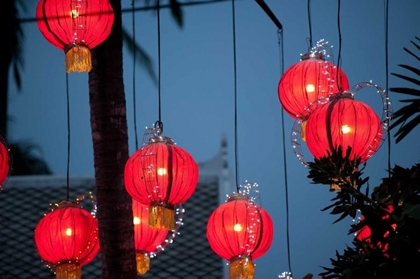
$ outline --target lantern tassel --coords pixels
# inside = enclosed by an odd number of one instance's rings
[[[148,217],[149,227],[153,229],[163,229],[174,230],[174,209],[161,205],[151,205],[148,209]]]
[[[307,121],[305,120],[303,121],[302,121],[300,125],[301,127],[301,136],[302,140],[306,142],[306,127]]]
[[[144,275],[150,268],[150,258],[148,254],[146,253],[140,252],[136,252],[136,260],[137,274],[140,275]]]
[[[88,72],[92,69],[91,56],[90,50],[85,46],[77,45],[73,45],[73,46],[69,48],[66,52],[66,70],[68,73],[71,72]]]
[[[81,279],[81,266],[77,264],[69,263],[65,263],[67,264],[61,264],[56,267],[56,279]]]
[[[246,257],[239,257],[230,261],[229,265],[229,269],[230,279],[252,279],[254,278],[255,266],[251,259],[250,259]]]

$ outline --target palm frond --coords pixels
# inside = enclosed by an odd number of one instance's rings
[[[394,135],[396,138],[396,143],[400,142],[403,139],[417,126],[420,124],[420,115],[416,115],[420,112],[420,98],[401,99],[401,102],[406,104],[394,113],[392,117],[395,120],[389,128],[392,129],[399,126],[398,130]],[[391,75],[395,76],[416,86],[415,88],[400,87],[396,87],[390,88],[390,91],[400,94],[410,95],[413,96],[420,97],[420,79],[401,74],[395,73],[391,73]],[[398,66],[404,69],[409,71],[413,74],[420,76],[420,69],[409,65],[399,64]],[[414,58],[420,61],[420,57],[410,50],[404,47],[404,50],[408,53]],[[420,45],[414,41],[410,41],[419,52],[420,50]],[[420,37],[415,37],[416,40],[420,41]]]
[[[409,88],[403,87],[393,87],[389,89],[391,90],[389,91],[393,92],[403,94],[411,95],[420,97],[420,89]]]
[[[153,65],[152,61],[150,57],[147,53],[137,42],[133,41],[132,37],[127,30],[123,27],[123,37],[124,45],[126,45],[129,51],[132,55],[136,54],[136,62],[138,62],[145,70],[154,83],[157,84],[157,78]]]
[[[420,86],[420,80],[410,77],[400,74],[395,73],[391,73],[391,75],[393,75],[402,79],[410,82],[416,84],[414,85]]]

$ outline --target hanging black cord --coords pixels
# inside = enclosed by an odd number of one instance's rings
[[[133,89],[132,93],[133,97],[133,113],[134,123],[135,143],[135,147],[137,151],[138,149],[138,143],[137,126],[136,105],[136,54],[136,50],[134,47],[133,56],[133,72],[132,83]],[[133,34],[132,36],[133,44],[135,44],[135,38],[136,40],[135,33],[136,35],[135,28],[135,2],[136,1],[132,0],[131,4],[132,6],[132,30]]]
[[[339,70],[341,66],[341,50],[342,44],[341,25],[340,19],[341,17],[341,0],[338,0],[337,22],[338,30],[338,41],[339,39],[338,48],[338,55],[337,64],[336,79],[337,87],[339,91],[339,93],[342,93],[342,87],[341,74],[339,77]]]
[[[389,43],[389,1],[385,0],[385,71],[386,75],[385,80],[385,89],[388,94],[389,91],[389,49],[388,51]],[[391,138],[389,134],[388,134],[387,138],[388,152],[388,176],[391,177]],[[387,122],[387,127],[389,130],[389,119],[387,119],[388,123]]]
[[[158,126],[159,124],[162,130],[163,127],[162,123],[161,110],[161,41],[160,28],[160,0],[157,0],[157,26],[158,46]]]
[[[290,242],[289,225],[289,205],[288,184],[287,165],[285,137],[284,111],[282,108],[281,113],[282,139],[283,146],[283,168],[284,176],[285,194],[286,216],[286,231],[287,251],[287,255],[289,272],[293,275],[291,264]],[[278,43],[279,47],[280,65],[281,77],[284,73],[284,57],[283,34],[283,29],[278,30]]]
[[[233,51],[234,74],[234,129],[235,161],[235,177],[237,190],[239,193],[239,184],[238,163],[238,133],[237,114],[238,116],[237,109],[237,77],[236,56],[236,36],[235,15],[235,0],[231,0],[232,6],[232,17]]]
[[[68,202],[70,199],[70,184],[69,180],[70,168],[70,110],[69,91],[69,87],[68,74],[66,71],[66,94],[67,124],[67,161],[66,180],[66,189],[67,196],[66,198]]]
[[[311,0],[308,0],[307,3],[307,11],[308,17],[309,33],[309,49],[313,47],[312,34],[312,29],[311,12]]]

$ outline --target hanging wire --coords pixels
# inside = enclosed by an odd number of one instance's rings
[[[312,35],[312,29],[311,12],[311,0],[308,0],[307,3],[307,13],[308,17],[309,33],[309,49],[313,46]]]
[[[285,195],[286,217],[286,231],[287,253],[288,267],[291,275],[293,274],[291,264],[290,242],[289,225],[289,201],[288,186],[287,163],[286,152],[285,133],[284,111],[282,108],[281,113],[282,139],[283,157],[283,169],[284,175]],[[278,32],[279,57],[280,55],[280,65],[281,77],[284,73],[284,57],[283,34],[283,29],[279,29]]]
[[[136,50],[134,46],[133,57],[133,70],[132,83],[133,89],[132,93],[133,97],[133,113],[134,123],[135,143],[135,148],[137,151],[138,147],[138,143],[137,126],[136,105],[136,54]],[[136,1],[132,0],[131,4],[132,6],[132,30],[133,34],[132,35],[133,44],[135,45],[135,38],[136,40],[135,33],[136,35],[135,28],[135,2]]]
[[[337,67],[336,76],[337,88],[339,89],[339,93],[342,93],[342,85],[341,74],[339,77],[339,69],[341,66],[341,50],[342,44],[341,25],[341,21],[340,23],[341,15],[341,0],[338,0],[337,20],[338,34],[338,41],[339,39],[338,46],[338,52]]]
[[[66,96],[67,124],[67,161],[66,180],[66,200],[69,201],[70,199],[70,184],[69,180],[70,168],[70,110],[69,91],[69,85],[68,74],[66,71]]]
[[[389,92],[389,49],[388,51],[389,43],[389,1],[385,0],[385,76],[386,74],[385,81],[385,88],[386,92]],[[387,164],[388,162],[388,176],[391,177],[391,138],[388,134],[387,140],[388,154]],[[388,119],[388,123],[389,125],[389,121]],[[389,126],[388,124],[388,128],[389,130]]]
[[[155,125],[155,127],[158,126],[162,129],[163,129],[161,113],[161,41],[160,14],[160,0],[157,0],[157,25],[158,45],[158,120]]]
[[[235,177],[237,190],[239,193],[239,181],[238,160],[238,132],[237,115],[238,117],[237,108],[237,83],[236,50],[236,36],[235,15],[235,0],[231,0],[232,6],[232,17],[233,51],[234,76],[234,138],[235,152],[234,150],[235,156]]]

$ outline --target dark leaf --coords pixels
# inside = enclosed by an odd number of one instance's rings
[[[407,123],[400,127],[395,136],[397,136],[396,143],[400,142],[400,141],[418,125],[420,124],[420,115],[418,115]]]
[[[124,42],[128,49],[133,56],[135,51],[136,59],[137,57],[136,62],[137,62],[144,68],[155,84],[157,84],[157,78],[151,59],[144,49],[142,47],[132,40],[132,38],[129,34],[127,30],[123,27],[123,38]]]
[[[177,24],[181,27],[183,26],[183,14],[180,3],[176,0],[170,0],[170,5],[171,13]]]
[[[412,95],[420,97],[420,90],[418,89],[402,87],[394,87],[389,89],[391,90],[389,91],[397,93],[404,94]]]
[[[393,75],[402,79],[410,82],[416,84],[414,85],[420,86],[420,81],[414,78],[413,78],[403,75],[395,73],[391,73],[391,75]]]
[[[397,65],[412,72],[420,76],[420,70],[414,67],[407,65],[401,64]]]
[[[411,51],[405,47],[403,49],[408,53],[418,60],[420,61],[420,57],[415,54]]]

